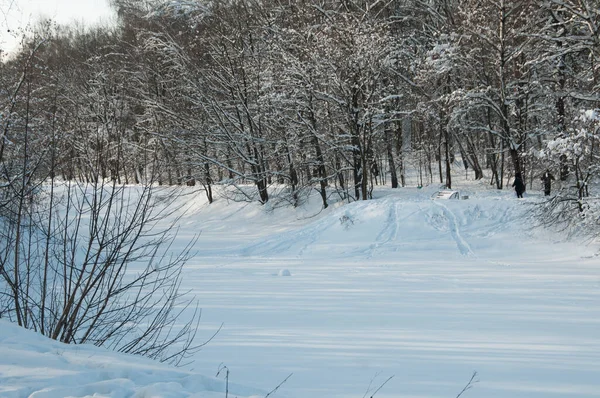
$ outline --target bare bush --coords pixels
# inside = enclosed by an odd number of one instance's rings
[[[124,352],[138,354],[164,361],[179,363],[197,348],[194,341],[199,312],[179,290],[182,268],[189,256],[194,240],[184,247],[173,249],[178,208],[172,206],[174,195],[157,197],[157,188],[151,185],[128,187],[100,180],[92,184],[54,181],[41,185],[27,207],[20,205],[20,212],[5,212],[0,217],[1,230],[0,251],[0,307],[5,309],[2,315],[26,328],[35,330],[53,339],[68,343],[90,343]],[[187,320],[180,324],[178,318],[185,311]],[[17,194],[14,199],[22,203]]]

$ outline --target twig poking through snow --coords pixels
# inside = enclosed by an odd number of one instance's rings
[[[474,384],[478,382],[480,380],[474,380],[477,375],[477,373],[478,372],[474,371],[472,377],[463,389],[457,396],[456,398],[459,398],[463,393],[472,388]]]
[[[371,398],[373,398],[380,389],[391,380],[394,376],[395,375],[392,375],[376,389],[370,397]]]
[[[228,387],[229,375],[229,371],[228,367],[221,363],[219,366],[218,373],[217,371],[216,377],[218,377],[221,372],[221,371],[225,370],[226,372],[225,379],[226,381],[225,398],[228,398]]]
[[[271,391],[264,397],[267,398],[272,394],[276,392],[293,374],[292,372],[291,374],[287,376],[284,380]]]
[[[362,398],[366,398],[368,393],[371,391],[371,387],[375,379],[379,376],[381,372],[377,372],[373,378],[372,378],[366,391]]]

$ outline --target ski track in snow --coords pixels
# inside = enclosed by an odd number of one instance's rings
[[[459,223],[455,214],[446,206],[439,201],[433,201],[437,206],[441,208],[448,221],[450,230],[452,237],[456,243],[458,249],[462,255],[474,255],[469,245],[463,238],[460,232]]]
[[[398,209],[401,205],[398,203],[391,203],[389,207],[387,218],[384,226],[379,233],[376,239],[376,243],[372,244],[366,258],[372,258],[376,251],[381,245],[385,245],[396,240],[398,235],[399,225],[400,220],[398,220]]]
[[[390,201],[387,204],[389,208],[385,224],[384,225],[376,238],[376,242],[370,245],[369,249],[364,252],[365,256],[368,258],[372,258],[385,249],[388,251],[397,252],[402,250],[402,238],[399,232],[403,230],[403,222],[417,215],[423,215],[423,210],[419,205],[418,209],[401,217],[403,206],[401,202],[397,201]]]
[[[412,219],[412,225],[427,225],[443,233],[449,232],[449,236],[455,244],[459,253],[464,256],[475,256],[474,251],[461,230],[470,227],[472,222],[466,214],[458,218],[457,213],[441,202],[432,200],[421,203],[411,201],[404,202],[396,198],[386,198],[368,202],[356,202],[334,211],[326,217],[298,229],[267,237],[258,242],[248,244],[240,250],[241,256],[256,256],[263,257],[286,252],[301,256],[309,254],[315,245],[327,245],[326,236],[334,231],[338,234],[360,233],[361,229],[365,229],[364,238],[355,238],[354,246],[345,250],[345,255],[351,257],[361,256],[368,259],[390,252],[399,252],[410,243],[410,234],[406,235],[407,227],[404,223]],[[510,218],[508,209],[503,209],[501,214],[482,214],[478,204],[467,211],[471,211],[476,219],[487,218],[486,231],[475,231],[476,236],[484,238],[490,237]],[[374,219],[363,215],[366,210],[376,213]],[[376,235],[369,236],[369,231],[377,231]],[[382,218],[382,223],[378,223],[378,216]],[[441,215],[437,210],[441,210]]]

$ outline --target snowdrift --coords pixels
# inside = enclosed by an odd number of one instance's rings
[[[144,358],[112,352],[101,348],[87,345],[68,345],[51,340],[33,332],[21,328],[5,320],[0,320],[0,396],[8,398],[12,397],[53,398],[76,397],[161,397],[165,398],[194,397],[222,397],[225,390],[225,382],[216,378],[206,377],[196,373],[172,368]],[[240,397],[265,396],[263,391],[240,386],[236,384],[229,384],[230,393]]]

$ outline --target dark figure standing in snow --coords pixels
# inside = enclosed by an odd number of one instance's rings
[[[545,173],[542,175],[541,179],[544,185],[544,190],[545,196],[549,196],[551,191],[551,181],[555,179],[553,175],[550,172],[548,168]]]
[[[515,179],[512,185],[515,189],[518,198],[523,198],[523,194],[525,190],[525,185],[522,178],[521,173],[516,173],[515,178]]]

